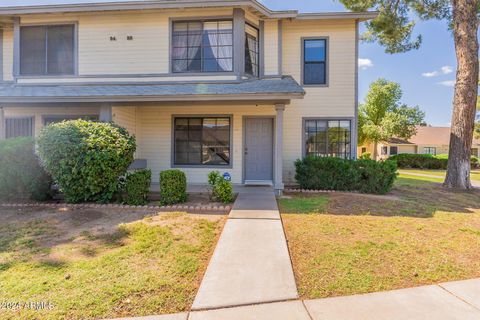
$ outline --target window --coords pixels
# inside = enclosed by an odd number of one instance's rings
[[[43,118],[43,122],[45,126],[46,126],[53,123],[57,123],[68,120],[75,120],[80,119],[92,121],[98,121],[99,117],[96,115],[52,115],[50,116],[44,116]]]
[[[391,146],[390,149],[390,155],[397,155],[398,153],[398,147],[396,146]]]
[[[381,155],[387,155],[388,153],[388,147],[386,146],[382,146],[381,149]]]
[[[230,147],[231,119],[227,117],[191,117],[187,118],[174,118],[174,165],[230,165]]]
[[[232,21],[194,21],[190,22],[173,22],[172,47],[172,72],[220,72],[233,71],[233,25]]]
[[[424,154],[427,154],[436,155],[436,148],[434,147],[424,147]]]
[[[310,156],[334,156],[344,158],[349,158],[351,155],[351,125],[350,120],[305,120],[305,155]]]
[[[471,150],[471,154],[472,156],[476,156],[477,158],[478,154],[478,150],[480,149],[476,148],[472,148]]]
[[[362,147],[361,149],[361,153],[363,154],[367,152],[367,148],[366,147]]]
[[[25,117],[23,118],[6,118],[5,121],[6,129],[5,133],[6,138],[25,137],[29,137],[33,136],[34,130],[34,117]]]
[[[327,39],[304,39],[303,42],[303,84],[310,85],[326,85],[326,77],[327,69],[326,71],[327,55]]]
[[[245,46],[245,73],[249,74],[253,76],[258,77],[259,73],[259,31],[254,27],[246,23],[245,28],[246,33]]]
[[[20,75],[67,75],[74,74],[75,70],[74,61],[74,40],[74,25],[53,25],[49,26],[24,26],[20,28]]]

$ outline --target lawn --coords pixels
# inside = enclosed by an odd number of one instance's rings
[[[1,319],[90,319],[149,315],[184,311],[190,308],[209,259],[224,222],[224,216],[214,215],[189,215],[182,213],[147,214],[138,210],[117,209],[73,210],[45,210],[31,208],[22,210],[0,209],[0,302],[11,302],[17,310],[1,310]],[[46,302],[46,309],[38,310],[27,309],[28,303]]]
[[[288,194],[279,201],[299,291],[303,298],[317,298],[373,292],[435,283],[446,281],[480,277],[480,195],[480,191],[461,192],[449,192],[442,189],[441,185],[415,178],[399,178],[393,191],[388,196],[378,196],[340,193],[313,195]],[[304,202],[297,211],[295,203]],[[309,205],[311,214],[305,214]]]
[[[404,174],[410,173],[423,174],[438,176],[441,181],[442,179],[442,183],[445,177],[446,173],[446,170],[437,170],[417,169],[400,169],[403,175]],[[480,170],[472,170],[470,175],[471,179],[472,180],[476,181],[480,181]]]

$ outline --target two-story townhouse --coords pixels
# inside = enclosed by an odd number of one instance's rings
[[[305,155],[355,157],[357,148],[358,23],[375,17],[376,13],[299,13],[295,11],[273,11],[254,0],[214,0],[198,1],[176,0],[152,0],[140,2],[122,2],[4,7],[0,8],[0,139],[21,136],[35,136],[46,124],[67,119],[84,118],[103,121],[112,121],[128,129],[137,139],[136,165],[150,167],[157,182],[159,171],[170,168],[180,168],[186,172],[189,183],[205,183],[208,172],[214,169],[230,173],[235,184],[270,184],[279,191],[294,180],[294,161]]]

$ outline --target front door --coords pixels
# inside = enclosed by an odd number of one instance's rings
[[[271,182],[273,179],[273,118],[246,118],[245,123],[244,160],[245,169],[245,180],[248,184],[249,181],[254,182],[267,181]]]

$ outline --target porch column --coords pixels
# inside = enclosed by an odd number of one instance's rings
[[[0,107],[0,140],[4,140],[6,136],[5,120],[4,111],[3,107]]]
[[[284,189],[283,178],[283,119],[285,107],[285,104],[275,104],[276,116],[276,122],[275,129],[276,127],[275,141],[275,168],[274,173],[275,171],[274,185],[275,191],[277,195],[281,195]]]
[[[105,104],[100,106],[100,110],[99,119],[101,122],[111,122],[112,120],[112,106],[108,104]]]

